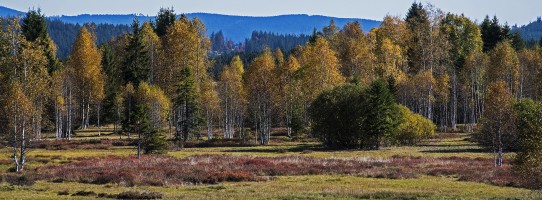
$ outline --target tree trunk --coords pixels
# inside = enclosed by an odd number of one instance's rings
[[[455,130],[457,128],[456,124],[457,126],[457,76],[455,66],[453,70],[452,87],[452,107],[451,126],[452,126],[451,128]]]
[[[100,103],[98,103],[97,110],[97,125],[99,136],[101,136],[101,132],[100,119]]]

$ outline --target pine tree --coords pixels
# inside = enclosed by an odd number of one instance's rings
[[[510,39],[510,29],[508,26],[502,27],[499,23],[499,19],[495,16],[490,21],[489,16],[486,15],[485,19],[484,20],[480,26],[483,43],[483,50],[484,52],[488,52],[494,48],[501,42],[506,39]]]

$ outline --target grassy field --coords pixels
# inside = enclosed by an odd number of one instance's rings
[[[252,169],[257,176],[265,178],[251,179],[222,179],[212,184],[203,184],[197,181],[188,181],[178,184],[163,184],[156,186],[149,184],[124,184],[120,182],[90,183],[83,181],[72,181],[67,174],[62,182],[52,178],[38,178],[33,186],[23,186],[11,185],[4,180],[0,185],[0,199],[81,199],[114,198],[112,195],[133,191],[141,192],[145,191],[161,193],[165,199],[358,199],[542,199],[542,193],[526,189],[499,185],[485,179],[465,178],[465,172],[442,168],[449,163],[465,160],[490,166],[492,155],[468,140],[469,134],[452,134],[446,133],[414,147],[388,147],[373,151],[350,150],[346,151],[329,150],[321,147],[317,142],[300,142],[292,141],[284,136],[274,136],[269,146],[229,146],[186,148],[180,151],[170,151],[168,156],[150,156],[146,158],[149,162],[171,159],[180,166],[195,166],[195,169],[178,169],[183,172],[191,170],[199,176],[211,170],[229,170],[227,166],[250,174]],[[27,173],[46,174],[57,171],[68,174],[80,162],[87,166],[108,159],[122,159],[132,157],[135,153],[135,148],[124,143],[118,144],[103,141],[118,139],[118,135],[112,135],[104,131],[100,137],[95,130],[78,133],[74,140],[81,142],[68,145],[61,143],[54,145],[47,145],[32,149],[28,155]],[[287,170],[300,170],[298,164],[319,164],[311,167],[333,166],[329,162],[344,162],[345,167],[357,164],[361,166],[370,165],[365,169],[354,169],[329,171],[323,168],[321,173],[315,169],[311,171],[289,172]],[[7,171],[12,165],[9,160],[9,148],[1,148],[0,153],[0,170],[2,174],[14,174]],[[396,174],[414,172],[398,169],[404,165],[408,166],[410,170],[418,170],[413,177],[391,176],[377,174],[392,171]],[[285,171],[271,171],[278,167],[268,169],[259,165],[258,162],[277,165],[289,165]],[[204,164],[228,163],[223,166],[203,166],[201,160],[206,158],[226,161],[204,161]],[[514,155],[508,152],[505,156],[509,162]],[[494,174],[488,180],[498,175],[497,171],[487,171]],[[394,163],[407,160],[405,164],[395,165]],[[85,176],[85,172],[79,172],[78,176]],[[419,164],[410,165],[411,160]],[[431,169],[435,172],[423,172]],[[241,164],[236,159],[246,162]],[[58,148],[64,145],[67,149]],[[93,171],[99,168],[88,168]],[[128,159],[129,162],[138,162]]]

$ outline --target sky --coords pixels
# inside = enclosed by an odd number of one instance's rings
[[[177,13],[188,13],[199,12],[248,16],[272,16],[284,14],[298,14],[321,15],[348,18],[358,18],[380,20],[386,15],[404,16],[410,6],[415,0],[0,0],[0,5],[22,11],[26,11],[30,8],[41,8],[44,14],[48,16],[57,15],[100,14],[140,14],[154,16],[161,7],[173,7]],[[429,3],[444,11],[459,14],[463,13],[468,17],[479,22],[487,15],[497,15],[501,22],[506,22],[510,25],[523,25],[536,20],[537,17],[542,15],[542,0],[426,0],[421,3]]]

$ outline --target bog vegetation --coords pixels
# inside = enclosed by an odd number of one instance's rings
[[[177,18],[173,9],[161,9],[155,22],[141,22],[134,20],[131,33],[114,38],[109,42],[97,47],[93,27],[89,25],[82,27],[67,60],[56,59],[56,47],[48,35],[44,16],[37,10],[30,10],[26,16],[2,19],[0,34],[0,132],[3,144],[9,151],[9,161],[3,163],[14,167],[2,175],[9,182],[22,185],[34,183],[28,177],[41,181],[103,184],[167,186],[187,183],[200,184],[214,184],[225,181],[250,181],[271,180],[276,176],[287,176],[356,174],[365,177],[409,179],[425,176],[458,176],[460,180],[538,189],[542,180],[542,124],[539,119],[542,114],[542,50],[538,47],[527,49],[518,33],[488,17],[479,25],[465,16],[444,12],[431,6],[414,3],[404,18],[386,16],[379,28],[364,33],[356,21],[339,28],[332,22],[320,31],[315,31],[306,44],[285,52],[280,49],[265,48],[256,56],[241,54],[233,56],[216,77],[211,67],[215,61],[208,53],[213,48],[202,21],[184,16]],[[286,141],[299,142],[302,154],[310,154],[315,140],[323,144],[315,150],[401,148],[408,149],[436,138],[447,136],[446,132],[468,132],[471,140],[484,147],[478,151],[489,152],[493,156],[478,158],[454,157],[443,158],[405,157],[352,159],[312,158],[303,156],[253,157],[194,155],[182,159],[169,155],[141,155],[177,153],[196,147],[245,146],[282,144]],[[127,146],[135,147],[128,154],[137,155],[137,159],[126,155],[102,157],[90,157],[26,169],[29,149],[62,149],[67,152],[84,149],[108,149]],[[116,140],[75,141],[88,129],[96,131],[98,137],[120,138]],[[117,195],[149,195],[160,199],[162,194],[130,192]],[[285,136],[278,140],[272,135],[279,132]],[[518,153],[515,158],[506,155]]]

